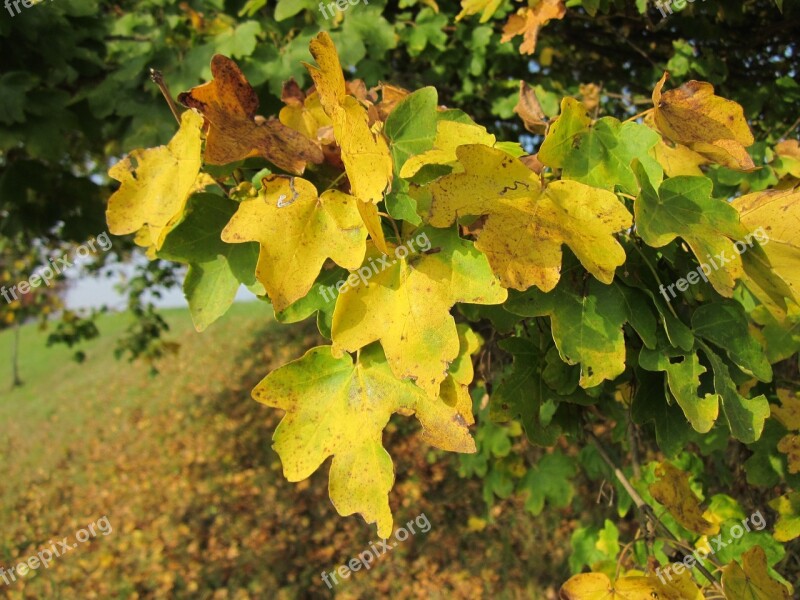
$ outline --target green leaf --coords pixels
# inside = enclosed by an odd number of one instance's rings
[[[622,327],[627,318],[622,294],[617,286],[606,286],[593,279],[585,283],[581,281],[583,270],[571,268],[562,272],[560,283],[549,294],[533,288],[521,294],[512,295],[505,307],[511,312],[523,316],[549,316],[551,320],[552,334],[564,363],[581,365],[580,385],[585,388],[593,387],[607,380],[612,380],[625,370],[625,345]]]
[[[562,508],[570,504],[575,492],[571,479],[576,475],[575,459],[566,456],[559,451],[555,451],[551,454],[547,454],[527,472],[520,485],[520,490],[528,492],[525,502],[525,509],[535,516],[541,514],[546,502],[557,508]]]
[[[790,492],[769,502],[769,506],[778,513],[779,517],[774,526],[774,531],[773,536],[777,541],[782,542],[790,541],[800,536],[800,492]]]
[[[317,312],[317,325],[320,332],[326,339],[331,339],[331,333],[332,319],[338,293],[335,287],[339,281],[346,281],[350,273],[346,270],[338,267],[323,271],[306,296],[298,300],[284,309],[275,313],[276,319],[283,323],[294,323],[302,321]]]
[[[436,89],[432,87],[425,87],[409,95],[399,102],[387,119],[385,124],[384,133],[390,141],[395,173],[398,173],[409,156],[420,154],[433,148],[434,140],[436,133],[438,95]]]
[[[261,32],[261,25],[256,21],[245,21],[233,28],[216,36],[214,40],[216,48],[216,53],[223,54],[230,57],[237,58],[242,58],[250,56],[255,49],[258,41],[258,36]]]
[[[702,305],[696,309],[692,317],[692,327],[696,335],[700,336],[724,350],[729,358],[740,368],[747,373],[753,375],[762,381],[768,382],[772,380],[772,369],[760,344],[751,336],[748,326],[748,320],[743,307],[736,301],[721,301]]]
[[[295,16],[303,10],[317,10],[317,3],[313,0],[278,0],[274,10],[274,20],[280,22]]]
[[[631,414],[633,421],[638,424],[653,422],[658,446],[668,458],[676,457],[685,447],[692,435],[692,430],[687,424],[686,419],[679,405],[669,403],[667,397],[662,377],[637,367],[636,372],[637,387],[632,401]]]
[[[635,221],[638,234],[650,246],[660,248],[681,237],[691,249],[701,264],[706,266],[701,277],[708,280],[721,295],[728,297],[732,295],[736,280],[743,275],[742,261],[733,242],[744,237],[746,232],[740,224],[738,212],[728,202],[711,198],[712,182],[706,177],[679,176],[666,179],[656,193],[644,168],[640,164],[636,169],[642,191],[635,201]],[[672,295],[675,283],[666,286]],[[688,283],[682,278],[684,286]]]
[[[255,271],[258,255],[258,243],[228,244],[220,240],[220,233],[237,209],[238,203],[215,194],[203,193],[192,195],[187,204],[187,215],[183,222],[170,232],[158,254],[160,258],[190,264],[183,287],[188,302],[193,322],[198,331],[202,331],[228,311],[241,284],[253,286],[256,293],[264,294],[263,287],[256,282]]]
[[[527,436],[531,443],[543,446],[553,445],[561,433],[560,427],[555,424],[545,422],[542,408],[545,402],[554,395],[541,378],[541,354],[538,348],[528,340],[521,338],[508,338],[499,343],[500,347],[513,355],[513,369],[496,387],[491,397],[490,410],[490,419],[497,422],[504,422],[514,418],[520,418]]]
[[[717,395],[707,394],[701,398],[698,394],[700,383],[700,376],[707,371],[700,363],[697,353],[693,351],[688,353],[672,348],[668,348],[661,350],[651,350],[643,347],[639,356],[639,363],[642,368],[651,371],[665,371],[667,375],[667,385],[694,429],[701,433],[706,433],[711,429],[718,416],[719,408],[719,401]]]

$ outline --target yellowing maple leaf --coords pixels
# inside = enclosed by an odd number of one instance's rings
[[[328,456],[333,456],[329,477],[329,495],[336,509],[343,516],[360,513],[368,523],[377,522],[379,536],[385,539],[392,534],[392,517],[387,498],[395,480],[392,461],[382,443],[382,432],[393,413],[415,414],[423,427],[423,440],[446,451],[475,453],[475,445],[461,416],[438,398],[429,398],[411,382],[398,380],[392,373],[379,346],[375,344],[363,350],[354,364],[350,354],[335,358],[329,345],[313,348],[302,357],[272,372],[252,390],[254,400],[287,412],[274,434],[274,448],[281,458],[285,477],[294,482],[308,478]]]
[[[456,150],[459,146],[470,144],[479,144],[493,147],[497,139],[483,127],[478,125],[447,120],[439,120],[437,124],[436,135],[433,148],[420,154],[409,157],[400,170],[400,176],[404,178],[412,178],[424,165],[453,165],[457,160]]]
[[[504,0],[461,0],[462,9],[456,17],[456,21],[460,21],[465,17],[481,13],[480,23],[484,23],[488,21],[501,5]]]
[[[179,222],[191,193],[197,189],[196,183],[202,162],[201,150],[203,117],[192,109],[183,113],[180,128],[168,145],[144,150],[136,150],[109,169],[109,176],[121,183],[121,187],[110,197],[106,213],[110,234],[123,235],[137,232],[137,244],[160,248],[168,232]]]
[[[549,21],[553,19],[563,19],[566,9],[563,0],[541,0],[534,7],[526,7],[519,9],[517,13],[509,18],[503,29],[502,43],[508,42],[516,36],[522,35],[524,39],[520,47],[520,54],[534,54],[539,30]]]
[[[368,112],[355,98],[347,94],[345,82],[337,51],[329,34],[323,31],[310,44],[310,50],[319,66],[305,65],[314,81],[321,105],[333,124],[335,138],[341,148],[342,156],[353,194],[362,201],[376,203],[380,202],[391,184],[393,165],[388,145],[383,135],[370,129]]]
[[[754,139],[745,119],[742,107],[737,103],[715,95],[713,86],[709,83],[692,80],[675,89],[660,93],[669,74],[665,72],[653,91],[654,119],[656,125],[663,135],[674,142],[682,144],[707,158],[732,169],[753,170],[755,166],[745,147],[753,145]]]
[[[264,286],[277,311],[282,310],[308,293],[328,256],[343,268],[354,269],[360,266],[366,251],[367,230],[364,226],[354,197],[336,190],[328,190],[320,196],[312,183],[300,178],[271,175],[263,179],[263,186],[257,197],[244,199],[222,233],[222,240],[229,243],[257,241],[261,247],[255,276]]]
[[[431,191],[430,223],[437,227],[446,227],[462,216],[489,215],[477,239],[476,247],[486,254],[493,270],[505,287],[526,290],[533,284],[545,291],[552,290],[559,281],[562,261],[561,244],[568,245],[588,271],[605,283],[611,283],[616,268],[625,262],[625,252],[612,234],[632,226],[632,216],[613,193],[569,180],[553,182],[543,189],[540,177],[521,162],[499,150],[480,145],[468,145],[457,148],[458,159],[465,172],[444,176],[427,187]]]
[[[769,190],[746,195],[735,200],[732,205],[738,210],[742,223],[755,232],[760,228],[768,241],[762,245],[772,267],[788,285],[796,300],[800,298],[800,270],[796,267],[800,260],[800,187],[785,190]]]
[[[320,163],[323,159],[322,151],[314,142],[273,118],[259,125],[254,120],[259,103],[257,95],[235,62],[220,54],[213,56],[211,63],[212,81],[196,87],[179,95],[178,100],[183,104],[201,112],[209,123],[205,153],[206,162],[213,164],[225,164],[243,159],[249,156],[261,156],[282,169],[295,173],[302,173],[307,162]]]
[[[659,480],[649,485],[649,490],[655,499],[666,508],[679,524],[691,531],[705,535],[716,535],[719,531],[719,524],[710,522],[704,518],[699,498],[693,492],[689,484],[690,475],[665,461],[657,465],[655,473]]]
[[[448,368],[458,355],[460,346],[455,322],[449,311],[455,303],[500,304],[506,300],[508,294],[493,275],[486,259],[470,242],[460,239],[454,230],[425,229],[425,233],[436,253],[411,255],[388,263],[388,258],[383,259],[384,264],[374,269],[375,274],[367,282],[339,295],[333,316],[332,337],[335,352],[354,351],[376,341],[381,342],[392,370],[398,378],[410,377],[433,398],[438,395],[440,385],[446,376]],[[370,252],[364,264],[374,265],[378,256],[377,252]]]
[[[741,556],[742,567],[734,560],[724,568],[721,581],[727,600],[738,600],[742,599],[755,600],[789,600],[792,592],[769,574],[765,550],[761,546],[755,545]]]
[[[658,577],[631,573],[612,582],[605,573],[582,573],[572,577],[561,588],[559,597],[563,600],[655,600],[703,600],[703,595],[685,573],[682,579],[671,573],[678,583],[668,582],[662,584]]]

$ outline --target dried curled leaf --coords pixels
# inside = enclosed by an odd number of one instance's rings
[[[675,89],[661,93],[668,76],[666,71],[652,93],[655,124],[663,135],[674,142],[682,144],[709,159],[732,169],[752,170],[756,167],[745,148],[753,144],[754,139],[745,119],[743,109],[738,103],[714,95],[714,87],[709,83],[692,80]]]

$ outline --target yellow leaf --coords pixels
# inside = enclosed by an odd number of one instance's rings
[[[369,264],[374,274],[366,283],[349,288],[338,296],[332,323],[332,338],[335,352],[358,350],[374,341],[381,342],[392,370],[398,378],[411,378],[432,397],[436,397],[450,365],[458,356],[460,347],[457,327],[449,309],[456,303],[497,304],[506,301],[507,293],[492,274],[485,257],[474,248],[471,242],[460,239],[455,231],[429,229],[424,232],[436,253],[412,254],[405,258],[397,258],[389,262],[388,257],[379,257],[377,251],[369,252],[364,264]]]
[[[322,151],[313,141],[284,125],[275,118],[257,125],[255,118],[259,103],[257,95],[235,62],[220,54],[213,56],[211,63],[212,81],[196,87],[179,95],[178,99],[181,103],[202,113],[209,124],[205,152],[206,163],[215,164],[225,164],[243,159],[249,156],[261,156],[280,168],[293,173],[302,173],[307,162],[320,163],[323,159]]]
[[[453,165],[457,160],[456,150],[459,146],[470,144],[479,144],[487,146],[494,146],[496,139],[494,135],[488,133],[484,127],[476,125],[446,120],[440,120],[437,124],[437,130],[433,149],[418,155],[412,156],[405,162],[400,172],[400,176],[404,178],[412,178],[424,165]]]
[[[362,222],[355,198],[336,190],[328,190],[320,196],[312,183],[300,178],[271,175],[263,179],[263,186],[257,197],[243,200],[222,233],[222,240],[229,243],[257,241],[261,245],[255,276],[264,286],[277,311],[282,310],[308,293],[328,256],[343,268],[354,269],[361,265],[366,249],[367,231]]]
[[[471,425],[475,422],[472,410],[472,400],[470,396],[468,386],[472,382],[474,374],[471,355],[478,351],[481,344],[478,335],[464,322],[457,325],[459,340],[459,353],[455,361],[451,364],[446,378],[440,387],[440,396],[447,405],[456,408],[457,412],[463,417],[467,424]]]
[[[110,234],[123,235],[141,231],[137,236],[138,244],[160,248],[167,234],[181,219],[189,196],[194,190],[202,162],[201,149],[201,129],[204,119],[192,109],[182,114],[180,128],[168,145],[144,150],[135,150],[109,170],[109,176],[122,184],[109,200],[106,216]]]
[[[533,54],[535,50],[539,29],[552,19],[563,19],[566,9],[563,0],[541,0],[533,7],[526,7],[519,9],[517,13],[511,16],[504,27],[501,42],[507,42],[519,35],[523,35],[523,42],[520,47],[520,54]]]
[[[371,130],[367,111],[356,98],[347,94],[344,78],[337,51],[328,33],[323,31],[310,43],[310,50],[319,66],[305,65],[314,81],[323,109],[333,123],[334,136],[341,148],[342,156],[353,194],[362,201],[376,203],[380,202],[391,184],[393,165],[387,142],[383,135]]]
[[[800,187],[787,190],[770,190],[746,195],[735,200],[732,205],[739,211],[741,222],[751,230],[756,231],[760,228],[768,238],[768,242],[761,244],[773,269],[788,285],[796,302],[800,297],[800,270],[796,267],[800,259]]]
[[[573,576],[562,586],[559,597],[563,600],[687,600],[702,599],[702,596],[692,592],[692,587],[699,593],[694,585],[689,582],[691,587],[684,584],[680,587],[673,585],[662,584],[656,576],[635,575],[618,578],[612,583],[608,576],[602,573],[584,573]]]
[[[479,23],[484,23],[488,21],[501,5],[504,0],[461,0],[462,11],[456,17],[456,21],[461,21],[464,17],[473,15],[478,13],[482,13]]]
[[[787,389],[778,389],[777,394],[781,402],[781,406],[771,405],[771,411],[774,417],[789,431],[800,431],[800,392],[794,393]]]
[[[437,227],[446,227],[462,216],[489,215],[478,237],[476,247],[486,254],[494,272],[501,280],[504,287],[525,290],[534,285],[545,291],[551,291],[559,281],[562,263],[562,244],[567,244],[588,271],[605,284],[611,283],[616,268],[625,262],[625,252],[612,234],[632,226],[632,216],[613,193],[573,181],[555,181],[543,189],[540,177],[521,162],[499,150],[479,145],[469,145],[458,148],[457,153],[464,172],[445,176],[428,186],[431,193],[430,223]]]
[[[374,244],[383,254],[389,254],[389,248],[384,236],[381,224],[381,220],[377,206],[371,203],[358,202],[357,206],[360,214]]]
[[[690,475],[665,461],[656,468],[656,476],[661,478],[649,486],[649,491],[657,501],[665,507],[681,526],[689,530],[706,535],[713,535],[719,532],[719,525],[705,519],[700,505],[700,501],[689,486]]]
[[[287,412],[274,434],[274,448],[281,458],[285,477],[294,483],[308,478],[329,456],[333,456],[329,477],[329,493],[336,510],[344,516],[359,512],[368,523],[377,522],[379,535],[386,540],[392,533],[392,517],[387,498],[395,480],[392,459],[382,445],[382,432],[393,413],[415,414],[423,427],[422,439],[441,449],[457,452],[475,453],[475,445],[462,418],[439,399],[431,399],[410,382],[397,380],[389,368],[379,346],[374,345],[361,352],[355,364],[350,355],[335,358],[329,345],[313,348],[302,357],[271,373],[252,390],[254,400]]]
[[[791,598],[790,591],[782,584],[771,577],[767,568],[766,554],[761,546],[754,546],[742,555],[742,567],[735,560],[724,568],[721,581],[727,600],[787,600]]]
[[[745,119],[742,107],[737,103],[715,95],[713,86],[709,83],[692,80],[673,90],[661,93],[668,75],[666,71],[653,91],[654,115],[655,124],[663,135],[674,142],[683,144],[709,159],[732,169],[752,170],[756,167],[744,147],[754,144],[754,139]]]
[[[663,168],[665,172],[669,177],[683,176],[704,176],[700,166],[709,162],[706,158],[682,144],[675,144],[673,147],[666,143],[661,138],[651,150],[652,155]]]
[[[800,435],[794,434],[788,434],[781,439],[777,446],[778,451],[787,455],[788,468],[790,473],[794,474],[800,472]]]

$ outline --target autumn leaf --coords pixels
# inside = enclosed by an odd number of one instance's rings
[[[514,108],[514,112],[522,119],[526,130],[532,133],[541,134],[545,132],[547,124],[547,118],[544,112],[533,88],[528,85],[525,81],[520,81],[519,99]]]
[[[501,5],[504,0],[461,0],[462,9],[456,17],[456,21],[460,21],[465,17],[481,13],[480,23],[484,23],[488,21]]]
[[[389,262],[387,258],[381,259],[376,252],[369,253],[365,262],[374,274],[368,280],[339,295],[334,313],[332,330],[334,351],[355,351],[374,341],[381,342],[392,370],[398,378],[410,377],[433,398],[438,394],[440,385],[446,376],[448,368],[458,355],[460,346],[455,322],[449,312],[454,303],[499,304],[505,301],[507,294],[491,271],[485,257],[473,247],[473,243],[460,239],[453,230],[426,229],[416,235],[417,240],[423,232],[437,252],[430,254],[415,254]]]
[[[656,482],[649,485],[649,491],[658,502],[665,507],[681,526],[693,532],[705,535],[716,535],[719,531],[719,524],[707,521],[704,517],[699,498],[694,493],[689,484],[690,475],[666,461],[659,464],[656,468],[655,473],[658,478]]]
[[[561,588],[559,597],[563,600],[654,600],[702,600],[703,596],[694,584],[690,581],[680,580],[681,584],[674,584],[669,582],[662,584],[657,576],[631,575],[619,578],[612,582],[605,573],[583,573],[571,577]]]
[[[242,200],[236,213],[222,232],[222,240],[228,243],[257,242],[261,245],[256,273],[257,278],[264,286],[277,311],[282,310],[308,293],[328,256],[343,268],[354,269],[360,265],[365,253],[367,231],[363,224],[355,198],[336,190],[328,190],[320,196],[313,184],[301,178],[272,175],[264,178],[262,188],[257,197]]]
[[[440,396],[447,405],[455,408],[469,426],[475,423],[472,407],[472,399],[469,393],[469,384],[473,382],[474,373],[472,361],[472,356],[481,348],[481,341],[478,335],[465,323],[458,323],[457,327],[459,339],[459,351],[458,355],[449,368],[448,375],[442,383],[440,390]]]
[[[788,285],[796,302],[800,297],[800,270],[796,267],[800,259],[800,188],[796,187],[788,190],[771,190],[751,194],[735,199],[732,204],[738,211],[744,225],[754,231],[762,230],[765,241],[761,244],[771,266]]]
[[[497,139],[483,127],[473,123],[466,123],[448,120],[440,118],[437,123],[433,148],[419,154],[409,157],[405,162],[400,170],[400,176],[407,179],[413,177],[426,165],[454,165],[457,160],[457,149],[462,146],[472,144],[479,144],[491,147],[495,145]]]
[[[168,145],[144,150],[136,150],[109,169],[109,177],[120,182],[121,186],[109,199],[106,216],[110,234],[123,235],[141,231],[138,239],[144,245],[160,248],[167,234],[180,220],[189,197],[197,188],[196,183],[202,162],[201,149],[201,137],[202,117],[192,109],[182,114],[180,128]]]
[[[363,349],[355,363],[349,354],[335,358],[329,345],[313,348],[302,357],[270,373],[251,392],[256,401],[287,412],[274,434],[273,447],[281,458],[285,477],[292,482],[302,481],[315,472],[327,457],[333,456],[329,476],[329,495],[336,509],[343,516],[360,513],[368,523],[377,523],[378,535],[386,540],[392,533],[392,517],[387,496],[394,483],[394,471],[391,458],[382,444],[382,434],[392,414],[401,411],[415,415],[423,426],[422,439],[440,449],[456,452],[475,452],[475,446],[462,417],[438,398],[431,398],[410,382],[398,380],[392,373],[378,344]]]
[[[742,107],[737,103],[715,95],[713,86],[709,83],[692,80],[673,90],[661,93],[668,76],[666,71],[652,93],[655,124],[664,136],[674,142],[682,144],[709,159],[732,169],[752,170],[756,167],[745,148],[753,144],[754,139],[745,119]]]
[[[504,287],[524,290],[534,285],[545,291],[553,289],[559,280],[562,260],[562,244],[569,246],[587,270],[604,283],[612,282],[616,267],[624,263],[626,254],[612,234],[631,226],[631,215],[614,194],[573,181],[555,181],[543,189],[540,177],[521,162],[499,150],[481,145],[468,145],[457,148],[457,156],[464,172],[443,177],[428,186],[431,194],[430,223],[437,227],[446,227],[462,216],[489,215],[475,245],[485,254]]]
[[[260,125],[254,120],[259,103],[257,95],[235,62],[218,53],[211,60],[212,81],[196,87],[178,96],[179,102],[202,113],[208,124],[205,157],[207,163],[220,165],[238,161],[250,156],[261,156],[281,169],[294,173],[302,173],[307,162],[320,163],[323,159],[321,149],[312,141],[273,118]]]
[[[765,550],[759,546],[754,546],[744,553],[741,566],[734,560],[724,568],[721,581],[727,600],[789,600],[791,596],[790,591],[781,583],[773,578],[768,571]]]
[[[800,492],[790,492],[769,502],[769,506],[778,513],[779,517],[774,526],[774,531],[773,535],[776,540],[780,542],[788,542],[800,536]]]
[[[323,109],[332,122],[335,138],[339,145],[353,195],[365,202],[379,203],[389,188],[392,180],[393,163],[387,142],[383,135],[370,129],[368,113],[356,98],[347,94],[345,82],[337,51],[329,34],[323,31],[310,42],[310,51],[319,66],[305,65],[315,84]]]
[[[507,42],[520,34],[524,38],[519,50],[521,54],[534,54],[539,30],[548,22],[553,19],[562,19],[566,13],[566,9],[563,0],[540,0],[535,6],[522,8],[509,18],[503,29],[503,34],[501,38],[501,43]]]
[[[744,239],[747,232],[740,223],[736,210],[727,202],[711,197],[712,182],[706,177],[671,177],[663,182],[656,192],[643,168],[639,165],[637,173],[641,187],[641,192],[634,203],[637,232],[648,245],[659,249],[680,236],[691,249],[701,264],[705,264],[709,271],[704,276],[721,295],[731,297],[737,279],[741,278],[744,272],[741,257],[735,246],[735,241]]]

